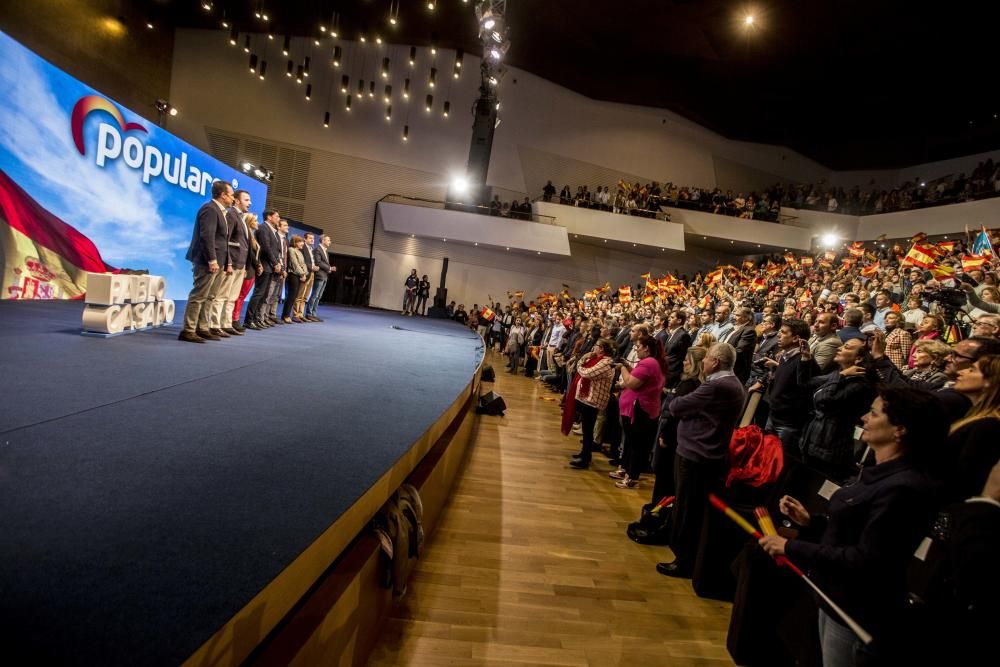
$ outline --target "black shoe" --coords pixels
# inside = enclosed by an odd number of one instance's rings
[[[226,328],[221,330],[229,336],[241,336],[245,335],[245,333],[234,328]]]
[[[585,460],[574,457],[569,462],[570,467],[577,469],[588,469],[590,464],[590,460]]]
[[[232,323],[232,328],[236,330],[237,331],[242,332],[246,329],[240,321],[235,321],[235,319]]]
[[[689,568],[685,568],[675,561],[670,563],[657,563],[656,568],[657,572],[663,575],[678,578],[691,578],[692,574]]]
[[[312,321],[317,322],[323,322],[324,320],[314,315],[313,317],[312,315]]]
[[[250,322],[243,326],[244,331],[245,330],[260,330],[263,328],[252,322]]]
[[[198,330],[195,334],[205,340],[209,340],[216,341],[221,340],[221,337],[217,336],[209,330]]]
[[[182,331],[178,336],[178,340],[187,342],[198,343],[204,343],[207,341],[202,337],[195,333],[191,332]]]
[[[230,337],[231,336],[220,328],[213,328],[209,330],[211,333],[221,339]]]

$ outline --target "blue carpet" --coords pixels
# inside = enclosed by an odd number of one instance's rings
[[[5,657],[30,656],[33,663],[86,664],[176,664],[188,657],[353,504],[447,408],[470,379],[484,352],[479,337],[453,323],[364,310],[320,308],[324,323],[283,326],[201,346],[178,342],[176,326],[107,340],[78,335],[82,303],[0,302],[0,344],[2,364],[0,442],[0,625]]]

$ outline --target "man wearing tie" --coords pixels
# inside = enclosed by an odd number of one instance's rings
[[[211,188],[212,200],[202,205],[197,214],[191,242],[186,257],[192,264],[194,285],[189,295],[185,310],[183,328],[177,339],[188,342],[203,343],[207,340],[221,340],[211,332],[211,309],[213,301],[220,291],[225,273],[225,267],[229,266],[228,243],[229,232],[226,217],[226,209],[233,204],[235,199],[232,186],[224,181],[214,181]]]
[[[262,272],[256,276],[253,294],[250,299],[246,313],[244,327],[252,329],[263,329],[271,326],[265,307],[274,277],[279,277],[283,268],[280,253],[281,244],[278,235],[279,213],[274,210],[265,210],[264,215],[264,224],[260,225],[255,233],[260,252],[259,256]]]
[[[326,286],[330,273],[336,271],[336,267],[331,267],[329,260],[328,249],[331,243],[331,236],[323,234],[320,238],[320,243],[312,250],[316,265],[318,269],[313,287],[306,306],[306,319],[314,321],[322,321],[316,314],[318,305]]]
[[[212,321],[219,331],[213,330],[216,335],[226,336],[245,335],[233,325],[232,313],[246,274],[246,268],[250,254],[249,230],[244,219],[251,205],[251,199],[249,193],[243,189],[235,192],[234,204],[227,212],[227,220],[229,227],[229,237],[228,242],[230,263],[233,271],[225,280],[221,292],[213,304]]]

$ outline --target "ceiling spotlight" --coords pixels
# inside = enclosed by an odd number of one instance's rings
[[[274,37],[273,33],[268,33],[267,37],[269,41],[270,40],[273,41]]]
[[[390,60],[388,57],[384,57],[382,62],[382,66],[381,73],[382,78],[388,78],[390,69]]]
[[[417,50],[416,47],[411,47],[410,50],[409,60],[409,64],[411,67],[415,65],[416,55]]]
[[[212,7],[212,3],[206,0],[201,3],[202,8],[206,11],[211,11]]]
[[[345,106],[345,110],[349,112],[351,110],[352,102],[352,95],[348,94],[346,98]]]
[[[282,53],[285,57],[289,55],[290,45],[290,35],[287,35],[284,37]]]
[[[391,104],[386,107],[385,116],[386,121],[391,121],[392,110],[392,106]]]
[[[151,21],[147,21],[146,26],[148,30],[152,30],[156,27],[155,26]]]
[[[453,176],[451,183],[451,191],[456,194],[467,194],[469,187],[469,183],[467,177],[461,174]]]
[[[835,234],[829,233],[823,235],[821,239],[822,244],[827,247],[830,248],[834,247],[837,244],[838,238]]]
[[[450,101],[445,101],[443,107],[443,115],[444,117],[448,117],[450,112]]]
[[[238,34],[238,30],[235,25],[231,27],[229,41],[230,45],[235,46],[237,45]]]
[[[265,78],[267,67],[267,60],[262,60],[260,64],[259,75],[259,80],[265,80]]]
[[[461,71],[457,70],[453,73],[453,77],[456,79],[460,78],[460,72]]]
[[[458,49],[456,50],[455,67],[457,69],[461,69],[462,65],[464,54],[462,50]]]
[[[296,82],[300,84],[303,83],[303,65],[298,65],[296,72]]]
[[[249,61],[249,70],[252,75],[256,73],[258,59],[256,54],[251,54]]]
[[[303,75],[308,78],[309,75],[310,61],[311,60],[309,56],[305,56],[304,60],[303,69]]]
[[[435,2],[431,0],[427,2],[427,9],[432,12],[435,8]]]
[[[223,29],[227,29],[230,27],[228,21],[224,20],[221,22],[221,26]]]
[[[321,44],[321,40],[317,37],[318,38],[314,38],[314,43],[316,46],[320,46]]]
[[[362,34],[359,38],[360,42],[362,43],[366,43],[366,37],[363,35]]]
[[[363,79],[359,79],[357,89],[357,93],[359,97],[363,97],[365,88],[364,80]]]
[[[375,96],[375,81],[373,80],[369,82],[369,90],[368,95],[370,98]]]
[[[263,21],[268,22],[270,19],[269,15],[266,13],[262,13],[261,17]]]
[[[425,108],[428,113],[432,110],[433,100],[433,96],[429,94],[426,97]]]
[[[389,104],[391,100],[392,86],[387,84],[384,88],[384,99],[385,103]]]
[[[430,71],[429,80],[429,87],[434,88],[436,83],[436,79],[437,69],[432,67]]]
[[[431,45],[430,50],[431,55],[435,55],[437,54],[437,50],[435,46]]]
[[[308,102],[311,98],[312,84],[311,83],[306,86],[306,89],[305,98]]]
[[[333,66],[339,68],[341,64],[342,54],[342,49],[339,45],[334,48],[334,52],[332,62]]]
[[[347,93],[349,88],[350,78],[348,75],[343,75],[341,81],[341,92],[345,94]]]
[[[404,99],[409,99],[410,83],[410,79],[404,79],[404,84],[403,91],[402,95]]]
[[[177,116],[178,114],[178,110],[176,107],[170,106],[168,112],[170,116]]]
[[[381,45],[382,43],[382,39],[380,36],[376,36],[375,40],[376,44]]]
[[[753,26],[755,19],[755,17],[751,14],[749,14],[745,16],[744,20],[744,24],[749,27],[749,26]]]
[[[402,138],[404,142],[408,141],[408,137],[409,131],[408,125],[404,126],[403,134]]]
[[[249,34],[245,36],[244,49],[245,53],[250,53],[250,36]]]
[[[395,16],[390,15],[389,20],[390,25],[394,26],[397,25],[397,20]]]

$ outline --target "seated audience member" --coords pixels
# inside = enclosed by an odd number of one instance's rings
[[[785,495],[778,504],[781,512],[802,528],[798,538],[791,539],[778,535],[761,537],[759,543],[770,556],[785,556],[807,572],[822,590],[876,640],[866,647],[831,609],[820,602],[819,629],[823,665],[892,664],[892,658],[907,639],[904,619],[907,603],[905,567],[925,531],[931,510],[931,486],[923,471],[930,453],[945,438],[946,424],[940,404],[932,394],[919,390],[892,387],[883,389],[863,418],[862,440],[874,453],[875,464],[864,468],[856,481],[837,490],[830,499],[829,517],[812,516],[798,500]],[[858,662],[858,654],[866,655],[875,662]]]
[[[845,343],[849,340],[856,339],[864,342],[866,338],[860,327],[863,325],[864,314],[860,307],[853,309],[849,309],[844,312],[844,325],[838,332],[838,336],[841,342]]]
[[[685,396],[698,388],[705,379],[704,374],[703,363],[707,350],[700,347],[689,347],[681,365],[682,371],[679,381],[675,387],[666,390],[661,406],[659,425],[653,457],[653,465],[655,480],[651,501],[654,505],[667,496],[676,496],[673,469],[677,446],[677,427],[680,420],[669,413],[669,404],[675,398]]]
[[[912,335],[904,328],[901,316],[897,312],[886,313],[885,322],[885,354],[896,367],[901,372],[907,368],[907,363],[912,345]]]
[[[974,401],[971,408],[966,416],[953,424],[946,448],[948,460],[944,468],[948,481],[947,498],[956,501],[975,495],[984,485],[990,470],[1000,459],[1000,355],[990,354],[981,357],[975,362],[958,373],[954,389]]]
[[[939,340],[918,340],[913,347],[914,367],[906,370],[903,375],[912,380],[924,383],[926,390],[936,390],[944,386],[949,379],[943,371],[949,357],[952,353],[952,348]]]
[[[856,472],[854,445],[854,429],[859,419],[871,403],[874,392],[867,373],[847,374],[843,372],[854,367],[864,368],[868,360],[868,351],[863,342],[853,339],[841,345],[833,358],[835,370],[823,375],[806,345],[801,347],[798,377],[800,387],[812,397],[812,417],[803,432],[801,446],[804,462],[839,483]]]
[[[735,348],[725,343],[716,343],[708,350],[703,363],[705,382],[690,393],[671,401],[669,407],[671,415],[678,419],[675,469],[676,500],[673,511],[673,524],[670,544],[675,557],[672,562],[657,564],[657,571],[668,576],[688,578],[692,575],[708,494],[719,489],[726,473],[730,440],[742,412],[745,395],[743,387],[732,371],[736,357]]]
[[[923,307],[922,299],[918,295],[914,295],[907,298],[907,308],[903,313],[904,322],[910,328],[916,329],[927,314]]]
[[[655,440],[667,364],[659,342],[642,330],[633,344],[638,360],[633,366],[627,362],[621,363],[619,384],[621,391],[619,399],[619,411],[624,439],[623,467],[611,473],[611,477],[617,479],[616,485],[620,488],[636,488],[641,475],[648,467],[650,454]]]
[[[1000,315],[990,313],[979,316],[972,324],[971,331],[972,336],[986,337],[996,339],[1000,338]]]
[[[601,338],[594,343],[591,350],[580,357],[575,368],[580,379],[574,381],[575,393],[568,398],[575,399],[575,412],[580,415],[582,428],[582,447],[580,453],[571,459],[570,466],[579,469],[587,469],[591,462],[594,440],[594,433],[598,414],[606,408],[608,402],[615,373],[614,362],[614,345],[609,339]]]

